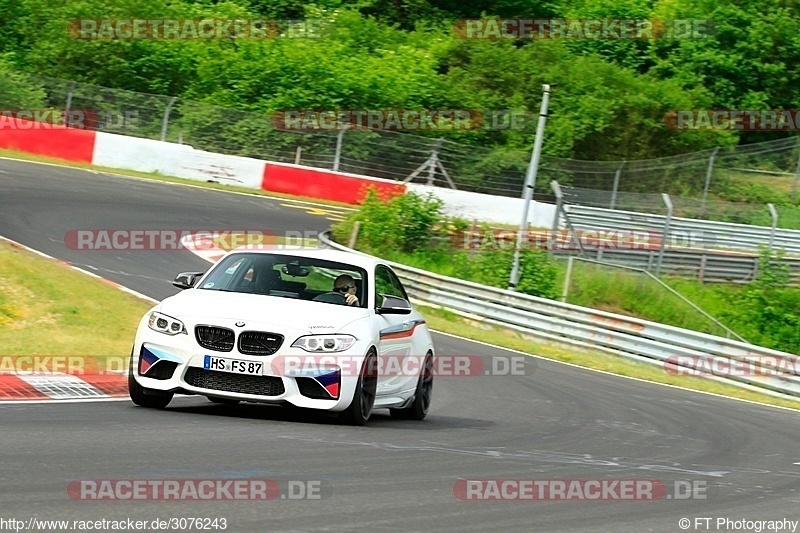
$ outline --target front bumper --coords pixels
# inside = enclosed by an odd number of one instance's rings
[[[132,376],[144,388],[183,394],[196,394],[211,397],[272,404],[289,404],[303,408],[333,411],[345,410],[351,402],[358,378],[350,372],[338,370],[332,364],[317,370],[306,369],[302,372],[290,372],[275,362],[288,356],[304,357],[310,355],[292,350],[288,354],[279,352],[272,356],[252,356],[234,352],[218,353],[205,351],[201,348],[188,350],[150,342],[141,342],[135,346],[132,361]],[[261,375],[251,375],[215,370],[208,367],[206,356],[218,357],[262,364]],[[354,354],[356,347],[341,353],[350,360],[358,356]]]

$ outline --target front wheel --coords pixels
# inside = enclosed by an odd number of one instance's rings
[[[423,420],[426,416],[430,407],[432,398],[433,382],[433,356],[429,352],[426,356],[416,389],[414,400],[408,407],[400,409],[390,409],[391,416],[398,419],[413,420]]]
[[[174,395],[173,393],[154,390],[143,387],[135,380],[134,375],[135,370],[133,366],[133,353],[131,356],[131,362],[129,366],[128,384],[130,399],[137,405],[148,408],[152,408],[163,409],[170,403]]]
[[[361,426],[365,424],[371,415],[374,405],[377,388],[377,354],[374,350],[370,350],[367,355],[363,363],[351,404],[345,411],[341,412],[339,416],[342,421],[350,425]]]

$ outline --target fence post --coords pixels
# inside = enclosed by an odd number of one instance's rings
[[[574,237],[574,241],[579,251],[581,257],[585,257],[585,252],[581,243],[580,236],[570,220],[569,216],[566,209],[563,204],[563,195],[560,186],[556,181],[552,181],[551,184],[558,200],[556,214],[554,220],[554,225],[556,225],[559,217],[559,212],[563,217],[564,223],[567,231],[564,237],[564,241],[563,245],[566,249],[570,249],[571,243],[571,237]]]
[[[456,190],[457,188],[444,167],[439,158],[439,152],[445,139],[443,138],[438,138],[435,143],[427,160],[418,167],[408,176],[403,181],[403,183],[408,183],[415,179],[423,170],[428,169],[428,175],[426,185],[432,186],[435,178],[435,171],[438,168],[451,188]]]
[[[704,214],[707,198],[708,191],[710,187],[710,183],[713,171],[714,164],[715,158],[720,148],[721,147],[715,147],[709,159],[704,187],[702,195],[701,207],[699,215],[701,218]]]
[[[610,205],[610,209],[614,209],[615,207],[617,196],[619,183],[621,172],[623,168],[627,161],[622,161],[616,171],[615,174],[612,192],[611,202]]]
[[[703,282],[704,282],[705,270],[706,270],[707,262],[707,256],[705,253],[701,256],[701,260],[698,275],[698,281]]]
[[[302,150],[302,148],[299,144],[296,149],[295,160],[294,164],[296,165],[300,165]]]
[[[69,126],[68,122],[69,120],[70,112],[74,89],[77,83],[76,81],[71,81],[68,91],[65,108],[64,115],[65,126]]]
[[[798,185],[798,179],[800,179],[800,150],[798,152],[798,158],[796,168],[794,175],[791,197],[792,201],[795,201]],[[799,149],[800,147],[800,137],[797,137],[797,145]]]
[[[428,169],[428,175],[426,185],[431,186],[433,185],[435,177],[436,163],[440,162],[439,161],[439,152],[442,146],[444,138],[438,138],[432,150],[430,158],[431,163]]]
[[[662,193],[662,198],[667,208],[667,214],[662,235],[662,240],[659,252],[656,268],[656,277],[660,276],[661,266],[662,268],[663,258],[667,240],[669,236],[670,225],[673,212],[673,205],[669,196],[667,193]]]
[[[559,220],[560,213],[563,208],[563,194],[557,181],[553,180],[551,182],[551,189],[552,189],[556,199],[556,207],[550,237],[548,240],[548,251],[552,253],[555,249],[554,241],[556,241],[558,232]]]
[[[166,140],[166,137],[170,111],[177,97],[172,97],[166,107],[164,113],[162,125],[161,135],[160,139],[162,142]]]
[[[774,239],[776,231],[778,220],[778,215],[777,211],[775,207],[771,202],[767,204],[772,218],[772,222],[770,236],[768,246],[769,252],[772,256]]]
[[[344,134],[348,126],[347,124],[344,124],[337,135],[337,139],[332,170],[335,172],[339,170],[339,169],[343,139]]]
[[[562,303],[565,303],[568,295],[569,287],[571,279],[571,275],[574,261],[574,256],[570,256],[568,259],[568,263],[567,268],[564,285],[562,291],[561,299],[560,299]]]
[[[347,247],[353,249],[355,245],[357,237],[360,227],[360,221],[355,221],[348,240]]]

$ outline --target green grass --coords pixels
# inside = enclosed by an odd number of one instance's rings
[[[574,261],[567,301],[569,303],[636,317],[712,334],[725,336],[724,329],[719,327],[677,296],[671,293],[651,278],[642,273]],[[666,276],[661,280],[685,297],[704,311],[732,329],[726,322],[730,298],[743,291],[745,287],[734,284],[705,284],[689,279]],[[565,261],[559,261],[559,274],[557,280],[559,288],[563,287],[566,274]],[[746,338],[744,334],[736,332]]]
[[[108,357],[128,357],[139,320],[152,305],[109,284],[76,271],[54,260],[49,260],[0,240],[0,355],[78,355]]]

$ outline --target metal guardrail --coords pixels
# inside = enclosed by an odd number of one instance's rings
[[[703,250],[668,250],[664,252],[662,259],[661,273],[691,277],[703,282],[724,282],[747,283],[753,281],[758,273],[759,263],[759,256]],[[616,250],[599,248],[591,251],[584,250],[583,256],[598,261],[650,271],[654,270],[659,257],[659,251]],[[789,284],[800,285],[800,260],[787,258],[775,262],[789,267]],[[568,252],[559,251],[554,254],[559,257],[579,254],[577,251]]]
[[[800,398],[800,377],[797,372],[779,372],[775,369],[800,369],[798,356],[712,335],[518,293],[443,276],[395,263],[390,264],[405,283],[407,291],[412,299],[478,318],[488,323],[514,329],[539,338],[601,351],[662,366],[666,372],[697,371],[697,361],[708,362],[702,366],[705,377],[770,394]],[[346,251],[353,251],[324,237],[320,239],[323,245]],[[732,368],[747,368],[747,372],[730,372]]]
[[[583,232],[604,232],[643,233],[660,243],[658,252],[631,248],[597,247],[577,250],[582,256],[630,267],[641,268],[648,271],[694,277],[700,281],[721,282],[748,282],[756,279],[759,266],[759,254],[764,247],[772,253],[779,249],[787,254],[776,262],[788,266],[789,284],[800,285],[800,231],[777,228],[774,216],[772,227],[758,226],[676,217],[621,210],[616,210],[572,204],[564,205],[561,190],[555,181],[552,185],[557,198],[557,214],[553,222],[553,234],[563,226],[572,234]],[[571,255],[575,251],[561,249],[556,255]],[[770,211],[775,215],[775,208],[770,204]]]
[[[722,250],[739,250],[758,254],[762,245],[771,249],[782,248],[787,254],[800,256],[800,231],[749,225],[676,217],[672,217],[667,226],[667,216],[628,211],[614,210],[576,205],[566,205],[564,208],[572,225],[577,229],[611,229],[631,231],[651,231],[663,234],[665,239],[678,235],[682,238],[696,238],[700,240],[704,248]],[[669,230],[664,232],[665,225]]]
[[[642,247],[630,246],[623,242],[615,242],[613,237],[604,241],[597,237],[583,240],[594,240],[579,246],[575,245],[576,239],[570,243],[571,235],[576,231],[586,231],[596,235],[605,230],[631,233],[631,229],[615,228],[578,228],[568,224],[568,230],[534,230],[528,232],[529,238],[526,245],[549,250],[552,255],[559,258],[567,258],[579,255],[584,259],[627,268],[636,268],[651,272],[658,270],[661,274],[669,274],[693,278],[703,282],[748,283],[756,279],[760,266],[760,256],[749,252],[714,250],[701,247],[702,242],[685,243],[673,240],[671,246],[665,246],[663,252],[656,241]],[[509,250],[513,248],[515,235],[511,230],[491,230],[491,239],[486,246]],[[776,265],[786,265],[789,285],[800,285],[800,258],[785,257],[773,259]],[[457,245],[478,249],[483,246],[484,234],[479,231],[471,230],[464,232]],[[696,247],[686,247],[686,243]]]

